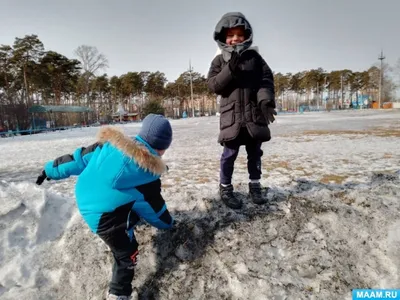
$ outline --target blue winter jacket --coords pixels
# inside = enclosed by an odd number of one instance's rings
[[[142,218],[155,227],[165,229],[172,227],[173,219],[169,213],[165,202],[161,194],[161,185],[160,176],[166,170],[166,166],[159,155],[143,140],[138,136],[133,139],[125,135],[115,127],[104,127],[99,131],[98,142],[86,148],[79,148],[71,155],[65,155],[47,163],[44,168],[48,178],[56,180],[64,179],[74,175],[78,176],[75,190],[77,205],[82,216],[94,233],[101,234],[106,234],[118,229],[130,232],[130,237],[133,237],[133,226]]]

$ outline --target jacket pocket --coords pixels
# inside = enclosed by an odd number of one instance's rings
[[[234,102],[221,107],[220,108],[220,129],[222,130],[231,126],[235,123],[235,112],[234,107],[235,109],[235,104]]]

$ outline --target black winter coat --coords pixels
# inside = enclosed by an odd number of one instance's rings
[[[272,72],[270,68],[258,52],[249,48],[241,54],[240,67],[240,71],[234,74],[230,70],[228,62],[224,60],[223,54],[217,55],[212,62],[207,79],[209,89],[216,94],[221,96],[220,105],[220,132],[218,140],[221,144],[228,141],[234,140],[239,134],[241,127],[247,127],[248,132],[253,138],[262,142],[269,141],[271,136],[267,121],[262,112],[259,105],[261,101],[267,101],[270,107],[275,108],[275,101],[274,80]]]

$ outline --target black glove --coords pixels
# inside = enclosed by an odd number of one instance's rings
[[[275,117],[273,116],[277,115],[277,113],[274,108],[273,108],[268,105],[268,101],[264,100],[260,102],[260,107],[262,111],[263,115],[265,118],[268,124],[272,123],[275,121]]]
[[[50,178],[48,178],[46,172],[43,170],[40,176],[37,177],[36,183],[37,185],[41,185],[46,178],[49,182]]]
[[[239,64],[240,56],[237,52],[233,51],[231,54],[231,58],[229,62],[229,67],[232,73],[237,73]]]

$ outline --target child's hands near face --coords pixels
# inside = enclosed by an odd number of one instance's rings
[[[233,51],[231,55],[231,58],[229,62],[229,67],[232,73],[233,71],[233,73],[237,72],[239,64],[240,55],[237,52]]]

